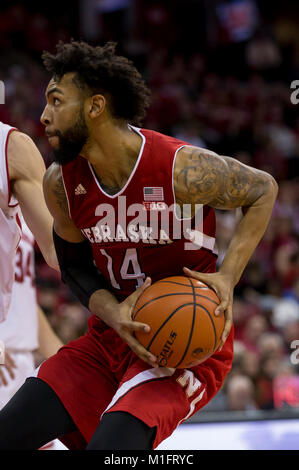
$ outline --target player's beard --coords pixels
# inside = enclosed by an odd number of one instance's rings
[[[80,153],[83,147],[86,143],[88,138],[88,128],[84,116],[83,107],[81,107],[79,112],[78,117],[74,125],[62,133],[56,129],[55,136],[56,134],[59,140],[59,145],[57,149],[53,149],[53,160],[57,163],[61,165],[68,163],[76,158]]]

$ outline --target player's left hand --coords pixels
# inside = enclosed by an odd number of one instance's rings
[[[233,293],[235,285],[232,278],[228,275],[220,272],[212,273],[203,273],[191,270],[185,267],[184,266],[184,271],[187,276],[191,277],[200,281],[206,284],[213,289],[216,293],[220,301],[220,303],[215,311],[215,316],[219,315],[223,313],[225,317],[225,322],[224,329],[221,340],[218,349],[220,352],[230,332],[233,322],[233,313],[232,309],[233,303]]]
[[[4,373],[4,368],[6,369],[11,379],[15,379],[15,375],[13,369],[17,367],[13,359],[7,351],[5,353],[5,364],[1,365],[0,366],[0,387],[4,385],[5,386],[9,385],[8,384],[7,380]]]

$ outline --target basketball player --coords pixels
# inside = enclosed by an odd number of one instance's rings
[[[31,138],[8,125],[0,122],[0,322],[5,319],[10,305],[12,285],[14,280],[15,258],[16,250],[21,237],[20,208],[28,225],[35,237],[45,259],[51,267],[58,269],[57,261],[51,231],[52,220],[45,203],[42,190],[42,181],[45,170],[43,159]]]
[[[0,366],[0,409],[2,409],[24,382],[26,378],[34,373],[35,364],[33,351],[38,348],[45,359],[56,353],[63,344],[52,329],[43,311],[37,304],[34,282],[34,239],[23,218],[21,218],[22,230],[22,237],[16,253],[15,268],[15,275],[10,306],[5,321],[0,323],[0,338],[5,346],[5,363]],[[58,441],[47,443],[46,450],[55,450],[59,445]]]
[[[58,436],[72,449],[153,449],[174,431],[176,427],[205,405],[218,391],[231,367],[233,352],[232,301],[234,288],[267,226],[277,193],[277,186],[271,175],[242,164],[232,158],[222,156],[150,130],[135,127],[144,116],[149,102],[149,93],[139,73],[127,59],[115,55],[113,44],[109,43],[102,47],[92,47],[84,43],[59,44],[57,55],[43,54],[45,66],[52,75],[46,91],[47,103],[41,118],[54,151],[55,162],[47,171],[44,181],[44,190],[47,204],[54,218],[54,240],[63,279],[92,313],[87,334],[63,347],[60,351],[42,364],[34,378],[29,378],[0,414],[0,426],[4,431],[0,437],[0,449],[35,448]],[[132,309],[140,293],[155,280],[184,273],[211,285],[222,301],[217,310],[224,312],[226,323],[220,348],[205,362],[189,369],[158,367],[157,360],[136,341],[134,331],[150,328],[131,319]],[[136,216],[135,211],[124,213],[122,196],[126,197],[126,207],[143,206],[145,213],[174,205],[191,204],[192,224],[196,219],[195,204],[199,204],[203,219],[197,250],[185,250],[185,239],[172,237],[171,232],[167,242],[142,236],[129,238],[129,224]],[[214,208],[231,209],[242,207],[243,215],[219,270],[216,274],[215,231]],[[39,414],[39,421],[33,422],[28,418],[33,414]],[[169,216],[172,223],[177,216],[173,209]],[[113,235],[113,214],[115,218],[116,231]]]
[[[40,307],[37,305],[36,292],[34,285],[34,239],[24,220],[21,219],[22,223],[22,237],[16,253],[15,268],[15,279],[13,284],[11,301],[7,317],[5,321],[0,323],[0,338],[3,342],[5,346],[5,364],[0,366],[0,408],[1,410],[24,382],[26,378],[34,373],[35,366],[34,361],[33,351],[39,348],[43,357],[48,358],[56,353],[59,348],[63,345],[52,329]]]

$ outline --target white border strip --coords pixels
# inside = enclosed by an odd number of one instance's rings
[[[156,379],[160,379],[164,377],[168,377],[172,376],[175,372],[175,368],[159,367],[158,368],[154,368],[143,371],[121,385],[121,386],[117,391],[112,400],[101,416],[102,417],[104,413],[110,409],[117,401],[131,389],[137,385],[141,384],[141,383]]]
[[[61,165],[60,166],[60,171],[62,179],[63,184],[66,197],[68,206],[68,210],[70,219],[72,219],[72,215],[71,214],[69,198],[68,199],[68,194],[65,183],[63,175],[63,173]]]
[[[31,376],[29,377],[35,377],[37,378],[39,370],[44,361],[35,369],[35,370]]]
[[[183,422],[189,418],[193,413],[195,408],[196,403],[198,403],[202,398],[206,390],[205,388],[204,388],[201,393],[200,393],[198,397],[197,397],[191,402],[190,407],[189,413],[187,414],[185,418],[182,419],[178,424],[178,426]]]

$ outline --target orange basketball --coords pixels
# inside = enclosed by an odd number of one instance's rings
[[[176,276],[163,279],[150,286],[138,299],[132,316],[133,320],[147,324],[151,327],[151,333],[135,332],[136,337],[141,344],[153,354],[157,356],[159,365],[176,368],[192,367],[202,362],[214,353],[220,342],[224,327],[224,315],[215,316],[214,312],[220,302],[215,292],[205,284],[193,278],[182,276]]]

